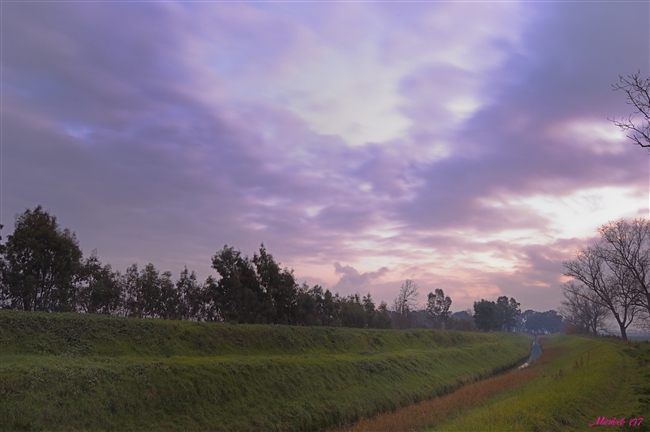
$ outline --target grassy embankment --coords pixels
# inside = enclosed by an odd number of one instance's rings
[[[633,418],[646,418],[640,427],[628,427],[623,430],[650,430],[650,359],[650,343],[625,343],[619,340],[561,336],[557,335],[543,339],[544,354],[532,366],[468,385],[453,393],[359,422],[347,431],[420,431],[425,429],[459,431],[549,431],[588,430],[598,417],[625,419],[627,424]]]
[[[516,390],[505,392],[492,399],[479,408],[466,412],[439,426],[434,430],[447,431],[467,430],[486,431],[526,430],[531,431],[556,431],[589,430],[598,417],[625,419],[627,424],[632,418],[645,418],[644,423],[637,427],[624,426],[622,430],[650,431],[650,343],[626,342],[614,339],[557,336],[547,337],[542,346],[554,355],[531,368],[538,373],[530,382]]]
[[[521,336],[420,330],[398,331],[276,326],[235,325],[130,319],[92,315],[31,313],[0,311],[0,429],[7,430],[316,430],[370,416],[446,393],[460,386],[513,366],[527,357],[531,340]]]

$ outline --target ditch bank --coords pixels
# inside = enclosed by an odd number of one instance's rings
[[[423,329],[402,331],[304,327],[236,325],[177,322],[68,314],[36,314],[1,311],[0,316],[0,389],[0,423],[4,429],[57,430],[153,430],[296,431],[326,429],[449,393],[457,388],[514,367],[529,356],[530,339],[522,335],[449,332]]]

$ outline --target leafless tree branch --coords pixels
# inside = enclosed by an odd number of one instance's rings
[[[629,132],[626,136],[632,140],[635,144],[645,148],[650,148],[650,78],[642,78],[639,70],[635,73],[627,76],[619,76],[619,83],[612,85],[614,91],[622,90],[627,96],[627,104],[634,107],[634,111],[626,118],[618,119],[608,119],[625,132]],[[638,115],[641,117],[641,121],[636,121]]]

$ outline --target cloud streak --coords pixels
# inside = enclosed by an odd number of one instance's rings
[[[648,209],[647,160],[606,119],[628,114],[623,96],[610,90],[620,75],[648,68],[647,3],[515,3],[481,4],[427,3],[9,3],[3,6],[2,142],[3,146],[3,224],[26,208],[42,204],[77,233],[86,254],[96,247],[102,260],[122,269],[136,261],[179,272],[185,264],[204,277],[211,273],[209,257],[226,243],[249,255],[262,243],[300,278],[348,294],[364,289],[380,300],[391,301],[404,278],[416,279],[424,292],[442,287],[460,310],[482,297],[513,295],[527,308],[543,310],[558,307],[561,262],[592,237],[597,226],[612,219],[644,215]]]

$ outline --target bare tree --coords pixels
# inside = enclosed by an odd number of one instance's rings
[[[596,294],[588,289],[583,285],[576,284],[572,281],[566,283],[561,286],[564,296],[566,300],[562,301],[561,312],[567,322],[574,325],[579,328],[581,332],[590,332],[597,336],[599,330],[605,328],[605,320],[610,310],[597,301]]]
[[[609,309],[614,317],[620,329],[622,339],[627,340],[626,330],[632,322],[638,309],[635,283],[630,273],[627,269],[605,259],[606,255],[600,244],[577,251],[575,260],[562,263],[566,270],[564,274],[577,280],[595,294],[593,301]]]
[[[395,315],[395,321],[396,327],[400,329],[410,327],[411,313],[415,308],[417,306],[418,286],[414,281],[407,279],[401,286],[398,296],[393,303],[393,311]]]
[[[627,104],[634,107],[634,112],[626,118],[619,120],[609,119],[623,131],[628,133],[627,137],[631,139],[635,144],[641,147],[650,148],[650,78],[642,78],[639,70],[637,73],[624,77],[619,75],[619,83],[613,85],[614,91],[623,90],[627,96]],[[643,118],[640,122],[635,119],[638,114]]]
[[[633,279],[630,283],[634,295],[632,301],[644,311],[643,316],[650,316],[650,220],[641,218],[630,222],[623,219],[615,222],[610,222],[597,229],[601,236],[601,241],[599,250],[606,262],[610,263],[610,267],[624,269],[622,276]]]

